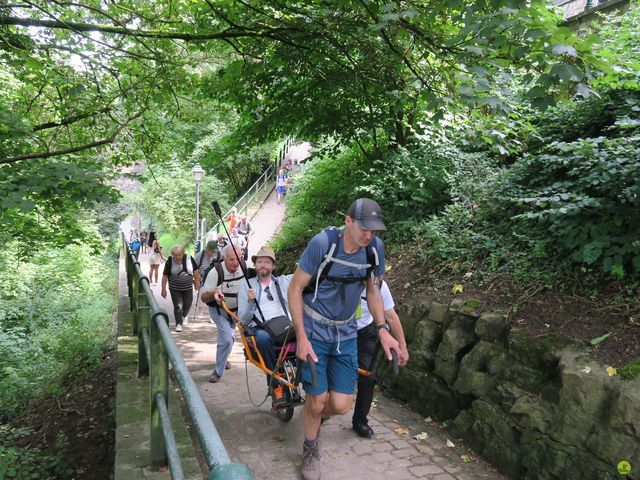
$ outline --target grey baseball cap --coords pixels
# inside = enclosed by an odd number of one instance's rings
[[[379,204],[374,200],[367,198],[359,198],[352,203],[348,211],[348,215],[360,225],[363,229],[376,231],[387,230],[387,229],[382,220],[382,213]]]

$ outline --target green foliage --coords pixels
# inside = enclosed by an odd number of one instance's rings
[[[621,277],[626,273],[640,273],[640,170],[637,165],[640,154],[640,135],[609,139],[601,137],[586,139],[568,143],[557,142],[549,145],[544,152],[536,155],[524,155],[504,177],[504,183],[497,195],[497,200],[511,212],[515,214],[512,218],[540,236],[547,234],[555,243],[554,247],[558,253],[566,253],[575,262],[589,265],[598,264],[605,271]]]
[[[409,148],[400,147],[390,152],[380,160],[374,160],[364,174],[360,185],[356,190],[357,196],[364,196],[379,199],[385,216],[389,220],[389,224],[400,224],[413,221],[417,215],[428,215],[441,209],[449,200],[448,193],[447,175],[451,172],[454,160],[461,153],[453,146],[444,142],[438,144],[428,142]]]
[[[623,378],[629,380],[635,378],[640,377],[640,360],[633,360],[622,367],[618,371],[619,375]]]
[[[194,234],[196,187],[190,171],[176,162],[165,167],[153,169],[153,176],[146,176],[141,197],[141,208],[144,217],[154,219],[154,226],[159,234],[168,233],[179,243],[192,243]],[[209,226],[214,225],[217,219],[210,205],[212,200],[218,200],[223,209],[228,208],[230,195],[232,190],[215,176],[215,172],[205,172],[200,188],[200,218],[206,218]]]
[[[0,256],[0,263],[7,266],[0,275],[0,396],[0,418],[8,418],[18,415],[28,404],[30,400],[47,392],[43,389],[58,390],[62,376],[80,374],[101,364],[103,350],[112,337],[112,313],[115,306],[115,263],[113,257],[92,254],[89,245],[71,246],[59,250],[49,249],[21,262],[15,259],[18,244],[6,244]]]
[[[73,474],[73,469],[65,458],[60,445],[55,445],[45,452],[38,448],[25,448],[17,446],[30,432],[25,429],[13,429],[0,424],[0,478],[8,478],[18,480],[50,480],[68,478]]]

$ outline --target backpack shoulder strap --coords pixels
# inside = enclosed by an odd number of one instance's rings
[[[328,247],[324,255],[324,259],[320,264],[318,270],[312,279],[315,283],[314,294],[312,302],[316,302],[318,286],[328,275],[331,268],[333,256],[336,254],[339,246],[340,236],[340,230],[336,227],[329,227],[324,230],[328,238]]]
[[[222,266],[222,262],[218,261],[213,264],[214,268],[215,268],[218,275],[217,284],[216,286],[220,286],[223,283],[224,279],[224,271]]]
[[[284,298],[278,282],[277,278],[274,278],[274,282],[279,299],[281,306],[286,317],[290,320],[284,300]]]

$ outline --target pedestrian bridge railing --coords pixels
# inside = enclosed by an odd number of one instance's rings
[[[257,202],[263,202],[269,195],[275,187],[275,182],[278,171],[286,158],[289,148],[293,142],[289,137],[284,142],[278,153],[276,160],[268,166],[262,174],[222,217],[223,219],[227,217],[235,207],[238,214],[243,215],[252,216],[249,211],[250,207]],[[204,248],[208,240],[215,239],[217,234],[223,230],[222,222],[218,221],[200,240],[200,248]]]
[[[150,287],[148,277],[144,276],[135,254],[131,251],[123,233],[121,233],[125,261],[130,308],[133,312],[133,335],[138,336],[138,376],[149,376],[150,394],[150,461],[153,469],[160,469],[168,465],[173,480],[183,480],[184,476],[178,451],[169,417],[167,400],[169,393],[169,364],[173,370],[195,430],[198,441],[209,469],[207,480],[254,480],[253,474],[245,464],[231,462],[226,450],[169,329],[169,318],[165,310],[159,307]]]

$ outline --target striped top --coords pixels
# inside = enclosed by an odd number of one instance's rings
[[[164,268],[163,274],[168,276],[169,289],[180,291],[187,291],[193,289],[193,272],[198,269],[197,265],[193,257],[184,254],[181,264],[176,264],[171,256],[167,261]],[[187,265],[187,257],[191,263],[191,265]]]

